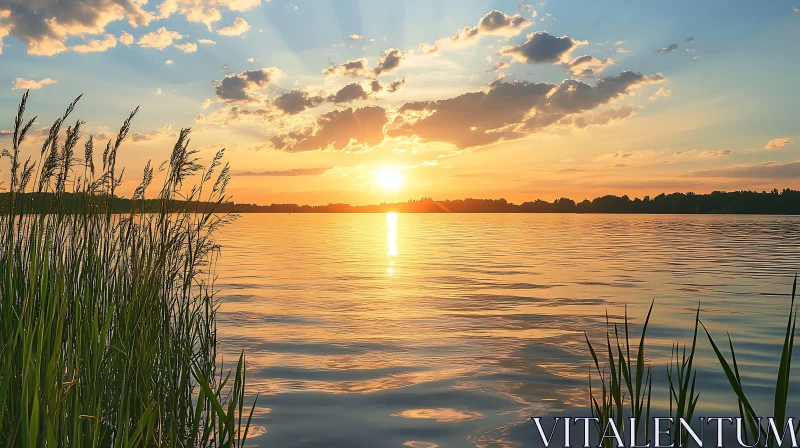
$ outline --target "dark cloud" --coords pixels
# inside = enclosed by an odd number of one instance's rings
[[[263,68],[265,69],[250,70],[244,71],[238,74],[229,75],[219,82],[215,89],[216,96],[222,100],[232,102],[249,102],[258,101],[258,99],[252,95],[254,91],[265,88],[277,75],[280,72],[274,68]]]
[[[333,65],[322,72],[328,76],[332,75],[347,76],[355,77],[366,76],[368,72],[367,67],[367,59],[363,58],[355,60],[349,61],[339,65]]]
[[[687,43],[691,44],[694,43],[695,39],[695,37],[693,36],[686,38],[684,42]]]
[[[476,41],[481,37],[489,35],[511,37],[518,35],[523,29],[529,26],[532,22],[518,14],[511,16],[507,15],[502,12],[497,10],[493,10],[482,17],[475,27],[465,27],[453,36],[437,40],[434,45],[424,43],[419,46],[419,51],[425,54],[436,53],[443,47],[450,45],[460,45],[472,43]]]
[[[496,34],[499,32],[505,32],[508,30],[519,30],[527,26],[530,22],[517,13],[513,16],[509,16],[497,10],[493,10],[485,15],[480,21],[478,25],[477,30],[486,34]]]
[[[369,95],[359,83],[352,83],[345,86],[329,97],[329,101],[337,104],[342,103],[348,103],[353,101],[366,99]]]
[[[376,145],[382,141],[384,137],[383,128],[387,121],[386,111],[382,107],[373,106],[365,108],[337,110],[320,115],[313,126],[298,132],[293,132],[274,136],[270,140],[275,149],[291,152],[299,152],[321,150],[343,151],[360,145],[365,148]]]
[[[397,111],[402,114],[409,112],[425,112],[429,114],[417,120],[407,120],[395,129],[389,132],[389,136],[416,135],[427,140],[449,142],[460,148],[464,148],[490,144],[502,139],[511,139],[524,137],[524,133],[515,131],[513,127],[523,121],[527,113],[534,107],[545,102],[547,94],[553,89],[554,85],[546,83],[510,82],[512,83],[494,83],[488,91],[467,93],[447,100],[407,103]]]
[[[236,176],[247,176],[282,177],[287,176],[291,177],[296,176],[305,176],[322,175],[329,171],[333,167],[320,167],[318,168],[297,168],[285,170],[266,171],[258,172],[243,172],[235,173]]]
[[[672,44],[667,47],[656,50],[655,53],[668,53],[676,51],[678,47],[678,44]]]
[[[290,115],[294,115],[304,111],[308,108],[314,107],[325,102],[325,98],[319,95],[313,94],[304,90],[293,90],[279,96],[274,99],[273,104],[285,113]]]
[[[397,69],[404,58],[404,54],[403,51],[396,49],[389,49],[381,52],[381,57],[376,67],[372,70],[373,76],[378,76],[382,74],[389,73]]]
[[[396,80],[391,83],[387,89],[390,93],[394,93],[395,92],[405,85],[406,81],[405,82],[405,78],[397,80]]]
[[[757,164],[749,164],[735,165],[727,167],[695,171],[688,173],[689,176],[698,177],[721,177],[736,178],[759,179],[795,179],[800,177],[800,161],[781,163],[770,161]]]
[[[19,39],[26,45],[29,54],[50,56],[67,50],[66,41],[69,37],[102,34],[109,23],[125,19],[133,26],[148,25],[155,16],[141,8],[142,3],[134,0],[82,0],[60,1],[32,0],[0,0],[0,16],[4,23],[0,23],[0,28],[4,25],[10,29],[10,34]]]
[[[564,80],[561,84],[495,81],[486,92],[471,92],[447,100],[414,102],[404,104],[398,111],[399,115],[388,132],[390,136],[418,136],[426,140],[448,142],[461,149],[486,145],[502,140],[518,139],[556,124],[581,128],[591,125],[601,125],[626,118],[633,113],[632,108],[611,109],[594,115],[580,117],[576,116],[618,99],[640,86],[665,80],[661,74],[649,76],[626,71],[618,75],[598,80],[594,86],[575,80]]]
[[[554,112],[569,113],[574,113],[586,111],[608,103],[628,93],[633,89],[643,85],[660,82],[666,79],[659,73],[651,76],[647,76],[629,71],[624,71],[617,75],[599,79],[594,87],[581,81],[573,80],[565,80],[549,95],[549,109]]]
[[[529,34],[526,42],[520,45],[514,45],[506,47],[501,50],[502,54],[510,55],[522,62],[530,64],[545,63],[554,63],[565,62],[574,48],[584,43],[576,40],[568,36],[553,36],[543,31],[540,31],[535,33]]]
[[[9,137],[13,135],[13,131],[11,130],[6,130],[0,129],[0,138],[2,138]]]
[[[273,101],[274,106],[285,114],[295,115],[309,109],[325,103],[332,103],[336,104],[347,103],[359,100],[365,100],[374,95],[384,90],[384,86],[377,80],[373,80],[366,87],[359,83],[351,83],[344,86],[335,93],[328,95],[321,93],[315,93],[301,89],[296,89],[285,93],[275,98]],[[405,79],[392,82],[385,90],[392,93],[399,89],[405,83]]]

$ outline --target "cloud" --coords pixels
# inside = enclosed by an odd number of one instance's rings
[[[568,116],[558,121],[557,125],[567,126],[571,126],[577,129],[582,129],[594,125],[607,125],[617,121],[621,121],[633,115],[633,108],[629,106],[616,108],[610,108],[602,112],[595,114],[585,114],[577,116]]]
[[[626,151],[617,151],[613,153],[609,153],[601,154],[595,158],[600,161],[613,160],[643,159],[655,157],[663,154],[663,151],[655,150],[649,149],[651,150],[637,150],[625,152]]]
[[[705,150],[697,154],[697,158],[714,158],[723,157],[731,154],[733,152],[730,150]]]
[[[342,103],[348,103],[357,100],[362,100],[367,98],[368,94],[363,87],[357,83],[352,83],[343,87],[333,95],[330,97],[330,101],[337,104]]]
[[[771,140],[765,145],[764,149],[779,149],[783,148],[788,144],[792,141],[791,140],[787,138],[777,138]]]
[[[216,43],[216,41],[209,39],[198,39],[198,43],[202,44],[203,45],[215,45]]]
[[[402,79],[393,81],[386,90],[390,92],[390,93],[394,93],[395,92],[405,85],[406,81],[405,82],[405,78]]]
[[[619,99],[641,86],[662,81],[664,77],[659,74],[649,76],[626,71],[618,75],[598,80],[595,86],[571,79],[564,80],[560,85],[519,81],[505,82],[495,80],[487,91],[471,92],[447,100],[411,102],[405,104],[397,110],[399,115],[389,128],[388,135],[393,136],[415,136],[427,140],[451,143],[460,149],[482,146],[505,140],[519,139],[557,124],[583,127],[593,124],[605,124],[632,115],[632,109],[624,108],[599,114],[577,118],[568,116],[586,112]]]
[[[3,22],[5,20],[10,16],[10,11],[6,11],[0,10],[0,56],[3,51],[3,39],[9,35],[11,29],[11,25]]]
[[[364,150],[381,142],[384,137],[383,127],[387,121],[386,111],[382,107],[376,106],[354,109],[350,108],[328,112],[316,118],[314,125],[303,130],[274,136],[270,141],[276,149],[291,152],[301,152],[318,150],[337,151],[346,151],[358,149]]]
[[[381,52],[380,59],[376,67],[371,71],[376,77],[382,74],[389,73],[397,69],[404,58],[404,52],[397,49],[389,49]]]
[[[498,72],[502,70],[511,66],[511,64],[505,61],[500,61],[495,64],[492,69],[491,69],[486,72]]]
[[[210,98],[206,98],[208,99],[205,99],[202,105],[202,107],[204,110],[209,108],[212,103],[212,101]]]
[[[187,54],[194,53],[196,52],[198,47],[195,43],[187,43],[183,44],[175,44],[174,47]]]
[[[350,40],[360,40],[364,39],[364,36],[362,35],[356,34],[352,34],[348,36],[349,41]]]
[[[71,47],[72,50],[81,53],[89,53],[104,52],[111,48],[116,47],[117,43],[117,40],[115,36],[111,34],[106,34],[104,40],[94,39],[91,40],[87,43]]]
[[[399,124],[389,131],[389,136],[417,136],[425,140],[451,143],[460,149],[490,144],[503,139],[514,139],[523,137],[527,134],[516,129],[531,109],[546,102],[547,95],[555,86],[546,83],[510,82],[493,83],[489,91],[470,92],[445,100],[406,103],[398,111],[401,115]]]
[[[219,35],[228,36],[239,36],[244,34],[249,31],[251,27],[246,20],[238,16],[234,21],[232,26],[222,28],[217,31]]]
[[[518,9],[522,11],[524,11],[530,13],[532,18],[536,18],[538,14],[534,7],[525,1],[523,0],[518,5]]]
[[[174,44],[174,41],[184,38],[181,34],[175,31],[170,31],[165,27],[160,27],[157,31],[151,32],[141,36],[138,41],[138,45],[144,48],[152,48],[160,51]]]
[[[222,107],[210,113],[208,117],[202,114],[198,114],[195,118],[195,122],[203,124],[213,124],[222,126],[226,126],[239,123],[245,121],[272,121],[280,116],[280,113],[276,113],[275,109],[271,107],[261,107],[253,109],[249,108],[244,108],[234,104]]]
[[[165,64],[168,65],[173,65],[174,63],[174,61],[170,59],[169,59],[165,61]]]
[[[384,88],[378,80],[374,80],[369,83],[367,88],[358,83],[351,83],[346,85],[333,94],[327,95],[322,92],[314,92],[304,89],[295,89],[285,93],[275,98],[272,103],[276,108],[289,115],[296,115],[306,110],[320,105],[324,103],[332,103],[336,104],[347,103],[359,100],[364,100],[384,90]],[[405,84],[405,79],[401,79],[393,82],[385,89],[392,94]]]
[[[650,95],[650,100],[653,101],[660,97],[666,97],[671,96],[672,92],[668,89],[664,87],[660,87],[651,97]]]
[[[162,90],[161,88],[157,88],[155,92],[156,95],[160,95],[162,94]]]
[[[339,65],[334,65],[324,70],[323,73],[327,76],[333,75],[357,77],[366,76],[367,72],[367,59],[361,58],[362,59],[352,60]]]
[[[252,70],[247,70],[237,74],[232,74],[227,76],[216,85],[215,92],[218,99],[230,102],[253,102],[261,99],[254,95],[255,91],[264,88],[279,76],[280,71],[275,67]]]
[[[293,90],[276,97],[273,101],[273,105],[285,113],[291,115],[295,115],[308,109],[319,105],[325,102],[326,98],[321,95],[312,93],[308,91],[297,89],[298,90]]]
[[[212,31],[214,24],[222,19],[222,14],[220,9],[225,9],[238,12],[242,12],[255,8],[261,4],[263,0],[163,0],[158,7],[160,18],[167,18],[176,12],[183,14],[188,21],[205,24],[209,31]]]
[[[439,50],[438,46],[429,44],[427,43],[421,43],[418,48],[421,54],[434,54],[439,52]]]
[[[627,94],[632,90],[645,85],[657,83],[664,81],[665,77],[659,73],[650,76],[646,76],[639,73],[628,71],[624,71],[617,75],[599,79],[595,87],[576,80],[564,80],[549,96],[549,106],[552,111],[567,113],[574,113],[589,110],[613,101]]]
[[[610,58],[598,59],[593,56],[585,55],[576,58],[567,64],[568,69],[574,76],[588,77],[597,76],[607,67],[616,63],[613,59]]]
[[[530,64],[547,63],[565,63],[569,58],[571,53],[577,46],[585,44],[585,41],[578,41],[568,36],[553,36],[543,31],[539,31],[528,35],[526,42],[520,45],[513,45],[505,47],[501,50],[501,54],[510,55],[521,62]]]
[[[695,38],[696,37],[692,36],[687,38],[683,41],[686,43],[693,44],[695,40]]]
[[[667,47],[656,50],[655,49],[655,53],[660,53],[660,54],[673,52],[677,50],[678,46],[678,44],[672,44]]]
[[[519,35],[524,29],[532,24],[530,20],[523,18],[519,13],[512,16],[507,15],[497,10],[493,10],[481,18],[475,27],[465,27],[453,36],[436,40],[435,44],[431,45],[426,43],[420,44],[419,49],[421,53],[426,54],[435,53],[446,47],[467,45],[475,42],[482,37],[487,36],[500,36],[508,38]]]
[[[0,129],[0,138],[3,138],[12,136],[14,132],[12,130]]]
[[[147,26],[155,16],[141,8],[142,2],[131,0],[75,0],[67,2],[59,2],[20,0],[1,0],[0,5],[0,39],[9,34],[22,41],[31,55],[51,56],[67,50],[66,42],[69,37],[105,34],[105,27],[112,22],[126,19],[132,27]]]
[[[216,8],[210,8],[206,10],[202,10],[202,8],[198,6],[190,7],[182,9],[187,20],[191,22],[201,23],[205,24],[209,32],[212,31],[214,23],[219,22],[222,18],[220,11]]]
[[[130,34],[125,31],[122,31],[121,36],[120,34],[119,40],[123,45],[129,46],[134,43],[134,37]]]
[[[55,84],[57,81],[50,78],[45,78],[39,81],[33,80],[27,80],[23,78],[16,78],[13,85],[12,90],[37,90],[42,88],[43,86],[51,84]]]
[[[697,177],[722,177],[735,178],[758,179],[796,179],[800,170],[800,161],[784,163],[779,163],[771,161],[755,164],[744,164],[736,165],[720,168],[694,171],[687,174],[688,176]]]
[[[276,176],[280,177],[291,176],[306,176],[323,175],[333,168],[331,167],[320,167],[318,168],[297,168],[285,170],[280,170],[256,172],[241,172],[235,173],[235,176],[262,176],[267,177]]]

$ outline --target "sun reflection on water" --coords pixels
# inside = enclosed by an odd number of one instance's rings
[[[387,225],[388,229],[387,238],[387,245],[389,258],[389,267],[387,268],[387,272],[390,276],[394,274],[394,263],[393,258],[398,256],[397,237],[397,212],[387,212]]]

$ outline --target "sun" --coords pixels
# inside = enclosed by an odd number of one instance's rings
[[[401,186],[403,182],[403,176],[400,170],[393,167],[382,167],[375,172],[378,184],[385,189],[393,190]]]

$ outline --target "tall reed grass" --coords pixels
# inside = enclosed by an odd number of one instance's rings
[[[598,353],[586,334],[586,342],[593,361],[595,376],[590,371],[589,380],[589,397],[592,416],[598,419],[596,426],[598,437],[598,446],[613,448],[616,443],[614,439],[601,437],[611,420],[623,438],[630,434],[630,428],[623,430],[629,422],[629,417],[635,417],[637,427],[633,429],[638,442],[650,440],[651,430],[649,426],[651,411],[652,378],[650,365],[646,365],[645,346],[647,330],[653,308],[652,303],[642,326],[635,364],[631,363],[630,331],[627,312],[622,325],[610,324],[608,318],[604,352]],[[700,319],[700,309],[699,304],[695,318],[692,342],[687,354],[687,347],[673,344],[671,360],[667,368],[667,378],[669,394],[669,415],[677,423],[681,418],[690,423],[701,395],[696,389],[697,372],[694,365],[697,343],[698,330],[702,327],[738,403],[738,410],[743,423],[744,443],[755,448],[775,447],[779,445],[766,421],[759,417],[743,386],[732,340],[728,334],[728,342],[731,360],[726,358]],[[797,315],[794,305],[797,283],[796,276],[792,288],[791,301],[780,361],[777,369],[772,416],[777,424],[783,425],[787,417],[788,393]],[[675,437],[684,442],[689,440],[688,431],[680,427],[680,434],[675,433]],[[800,421],[792,430],[797,434],[800,430]],[[613,329],[614,339],[610,338]]]
[[[107,142],[96,167],[93,136],[82,139],[82,121],[66,124],[80,97],[55,122],[44,137],[39,154],[22,161],[22,145],[28,138],[35,119],[24,120],[28,93],[24,93],[16,116],[10,148],[1,153],[10,162],[8,192],[3,194],[0,218],[0,445],[30,447],[243,446],[254,407],[245,408],[245,358],[243,352],[234,371],[223,376],[217,369],[216,302],[213,265],[219,249],[213,239],[214,232],[229,218],[214,213],[215,205],[225,200],[229,174],[228,165],[223,166],[221,150],[205,168],[198,163],[197,152],[189,149],[189,128],[181,131],[169,158],[155,173],[149,161],[132,199],[143,204],[156,176],[163,180],[155,196],[160,205],[155,213],[145,213],[142,207],[119,215],[114,206],[123,171],[117,167],[117,157],[137,110],[126,119],[115,138]],[[192,178],[198,179],[196,187],[184,185]]]

